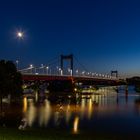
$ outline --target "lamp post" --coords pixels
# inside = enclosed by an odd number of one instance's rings
[[[61,77],[63,74],[63,70],[60,70]]]
[[[70,76],[72,76],[72,71],[73,73],[72,69],[68,68],[68,72],[70,73]]]
[[[48,76],[48,72],[49,68],[47,65],[46,69],[46,73]]]
[[[61,77],[63,75],[63,71],[60,67],[59,69]]]
[[[45,65],[41,64],[42,74],[44,74],[44,66]]]
[[[59,67],[57,65],[56,70],[56,75],[59,75]]]
[[[33,65],[31,64],[30,63],[31,74],[33,73],[32,68],[33,70]]]
[[[82,76],[85,76],[85,71],[82,71]]]
[[[73,72],[71,68],[70,70],[70,75],[71,77]]]
[[[77,68],[76,73],[77,77],[79,72]]]
[[[16,64],[17,70],[18,72],[19,67],[18,69],[19,60],[16,60]]]

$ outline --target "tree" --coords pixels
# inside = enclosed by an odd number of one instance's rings
[[[1,60],[0,63],[0,100],[2,105],[2,98],[10,94],[11,96],[11,98],[16,98],[21,96],[22,92],[22,78],[21,74],[17,71],[15,64],[11,61],[9,61]]]

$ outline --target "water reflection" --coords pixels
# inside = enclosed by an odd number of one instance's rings
[[[44,103],[39,106],[38,115],[39,113],[38,118],[40,127],[41,126],[47,126],[48,123],[50,119],[51,115],[51,109],[50,102],[47,100],[45,100]]]
[[[93,108],[92,99],[89,99],[88,104],[88,119],[90,119],[93,111]]]
[[[44,115],[44,124],[47,125],[51,117],[51,109],[50,102],[47,100],[45,100],[45,105],[44,110],[45,108]]]
[[[28,100],[28,107],[27,112],[23,115],[26,117],[27,123],[29,126],[32,126],[35,121],[36,115],[37,115],[36,108],[34,104],[33,100]]]
[[[27,109],[27,97],[24,97],[23,100],[23,113],[26,113]]]
[[[54,124],[55,126],[59,126],[62,122],[65,115],[65,113],[63,109],[63,106],[61,104],[59,107],[59,104],[54,112]]]
[[[84,117],[88,118],[89,120],[92,116],[94,104],[93,99],[92,101],[92,97],[94,96],[94,95],[90,96],[90,99],[89,97],[87,98],[82,98],[81,103],[81,107],[80,105],[76,107],[79,109],[80,114],[80,118],[83,119],[84,119]]]
[[[70,104],[67,105],[66,114],[66,123],[68,124],[70,120],[72,114],[71,109],[71,108]]]
[[[78,96],[76,95],[77,98],[75,103],[74,104],[73,100],[69,99],[58,98],[58,99],[55,104],[53,102],[53,104],[47,99],[40,103],[41,102],[35,103],[37,102],[32,99],[27,99],[25,96],[23,99],[23,119],[24,121],[26,117],[27,125],[30,127],[37,125],[41,127],[46,127],[51,124],[48,123],[54,124],[54,126],[60,126],[63,122],[63,126],[66,125],[70,125],[71,122],[74,118],[74,126],[73,128],[76,133],[77,129],[77,126],[80,120],[88,119],[87,120],[93,119],[93,114],[95,114],[95,116],[98,112],[98,110],[102,111],[102,108],[110,105],[115,104],[116,99],[115,101],[114,97],[118,97],[117,96],[116,92],[111,92],[112,88],[109,90],[111,88],[101,88],[98,92],[92,95],[84,95]]]
[[[118,130],[117,125],[119,124],[125,130],[126,125],[124,124],[128,124],[128,127],[130,122],[135,126],[138,124],[140,113],[140,96],[135,92],[129,91],[129,88],[126,93],[125,87],[124,89],[118,87],[118,91],[114,90],[114,87],[103,87],[98,90],[98,91],[91,95],[79,95],[77,94],[75,100],[63,97],[59,98],[56,98],[54,103],[54,100],[44,99],[43,100],[29,99],[26,97],[23,98],[23,106],[22,110],[20,107],[22,114],[23,112],[21,121],[20,119],[19,129],[34,128],[42,127],[49,128],[54,128],[68,129],[69,131],[73,130],[73,133],[78,133],[83,131],[80,130],[88,131],[89,127],[92,130],[99,130],[99,131],[104,128],[106,130],[110,129],[111,131],[113,126],[115,126],[114,130]],[[10,116],[9,113],[11,109],[9,109],[6,113],[5,117],[6,116]]]
[[[74,118],[73,131],[76,135],[78,132],[79,120],[79,116],[77,116]]]
[[[136,115],[140,116],[140,98],[139,98],[135,100],[135,109]]]

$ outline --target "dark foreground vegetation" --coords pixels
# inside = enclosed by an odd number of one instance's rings
[[[54,132],[53,130],[27,130],[21,131],[16,129],[6,128],[0,128],[0,140],[90,140],[94,139],[97,140],[122,140],[127,139],[125,140],[139,139],[140,137],[140,136],[129,134],[125,135],[111,134],[97,134],[94,132],[93,132],[86,134],[85,133],[81,134],[76,134],[65,132],[63,132],[59,130]]]
[[[22,94],[22,77],[20,73],[18,72],[16,67],[14,63],[11,61],[0,60],[0,117],[2,116],[5,111],[4,108],[3,102],[3,98],[7,98],[7,96],[9,100],[12,104],[12,102],[16,102],[20,101]]]
[[[127,78],[126,80],[128,85],[134,85],[135,86],[135,90],[136,92],[140,92],[140,77],[134,77],[130,78]]]
[[[9,61],[1,60],[0,63],[0,97],[1,99],[6,96],[10,95],[12,98],[21,96],[22,90],[22,78],[21,74],[17,71],[15,64],[11,61]]]
[[[112,134],[98,133],[94,132],[94,131],[87,134],[81,133],[83,134],[75,134],[66,132],[58,129],[59,130],[55,131],[50,129],[43,130],[45,129],[39,130],[27,130],[21,131],[16,129],[6,128],[0,128],[0,140],[94,140],[128,140],[137,139],[139,138],[135,135],[130,134],[122,135],[123,134],[118,135]]]

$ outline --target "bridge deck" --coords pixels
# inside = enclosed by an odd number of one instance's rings
[[[23,74],[22,77],[24,81],[29,81],[27,80],[31,81],[35,81],[38,80],[43,81],[47,80],[45,81],[61,80],[72,80],[76,81],[74,80],[78,81],[76,80],[80,81],[87,80],[93,81],[91,80],[96,81],[118,81],[118,79],[114,78],[114,79],[102,77],[101,78],[99,77],[82,76],[76,76],[62,75],[64,76],[56,75],[42,75],[28,74]]]

